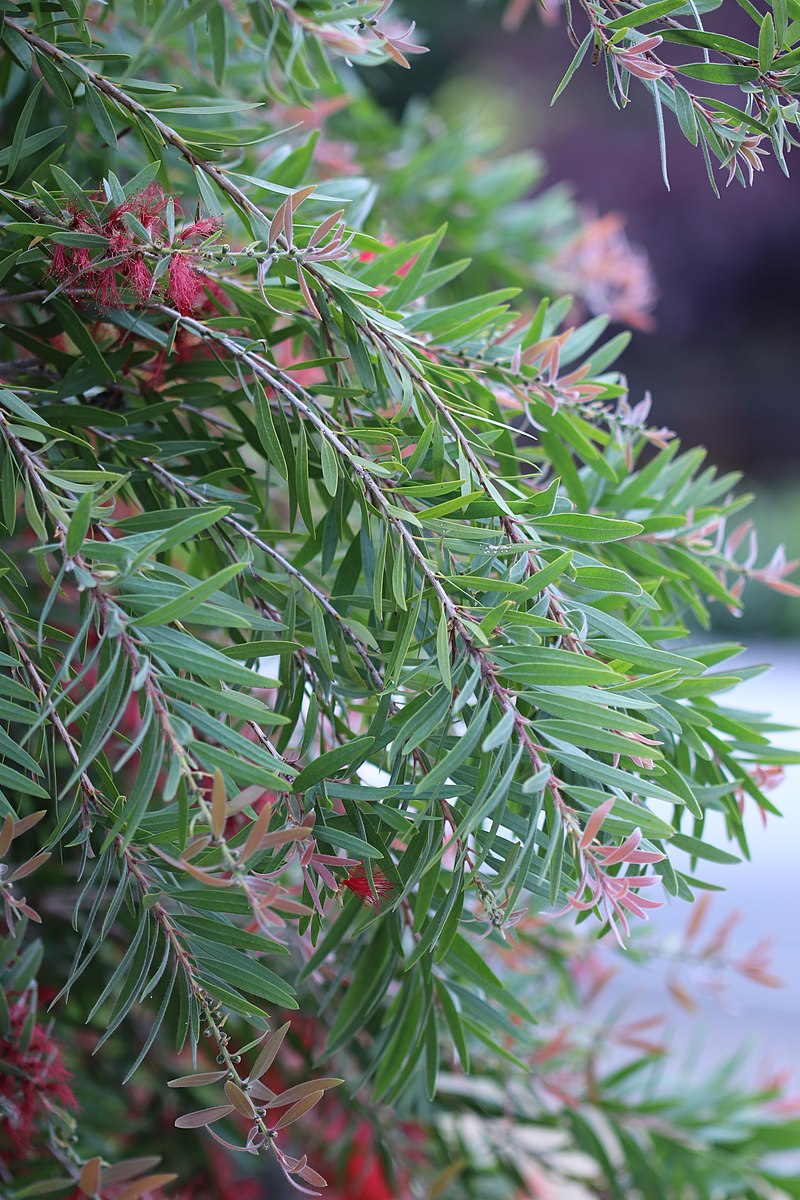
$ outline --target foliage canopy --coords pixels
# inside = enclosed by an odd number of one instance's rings
[[[741,647],[705,640],[711,602],[738,609],[748,579],[793,592],[781,551],[761,566],[736,483],[649,420],[649,401],[632,404],[617,364],[629,334],[606,337],[609,316],[578,314],[572,296],[541,298],[562,280],[580,217],[560,188],[528,198],[538,168],[528,155],[504,155],[469,111],[449,125],[420,103],[395,127],[371,95],[368,68],[399,69],[420,48],[384,2],[135,0],[102,7],[69,0],[4,1],[0,82],[4,94],[0,242],[0,450],[2,465],[0,810],[7,930],[0,968],[9,1146],[1,1169],[14,1200],[52,1193],[135,1200],[172,1179],[208,1176],[210,1138],[275,1160],[293,1185],[316,1195],[332,1138],[345,1108],[401,1174],[413,1148],[408,1194],[475,1197],[533,1187],[530,1164],[560,1180],[564,1145],[589,1156],[585,1185],[596,1196],[800,1196],[800,1180],[776,1167],[774,1153],[796,1143],[798,1126],[723,1076],[685,1086],[654,1075],[659,1051],[639,1045],[625,1068],[602,1066],[602,1035],[583,1022],[579,971],[597,933],[621,938],[667,895],[690,902],[703,887],[701,861],[737,861],[708,838],[707,814],[721,814],[730,840],[746,855],[745,806],[775,811],[763,789],[790,754],[773,748],[769,721],[738,710],[726,694],[756,669],[731,666]],[[713,3],[584,4],[594,42],[618,94],[637,76],[686,133],[741,177],[767,137],[781,162],[795,115],[797,0],[760,15],[757,48],[693,29]],[[742,88],[744,109],[693,98],[655,58],[654,21],[666,41],[717,51],[728,64],[682,74]],[[79,1119],[45,1023],[50,1005],[78,1072]],[[538,1064],[551,1061],[580,1081],[578,1098]],[[577,1036],[553,1035],[572,1004]],[[535,1141],[545,1128],[559,1131],[558,1154]],[[158,1128],[164,1113],[193,1135]],[[567,907],[582,927],[550,919]]]

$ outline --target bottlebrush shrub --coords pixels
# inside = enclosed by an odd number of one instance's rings
[[[767,721],[732,708],[726,693],[755,670],[728,666],[740,648],[705,641],[710,601],[738,610],[749,579],[796,594],[784,554],[762,559],[734,484],[649,419],[649,398],[632,400],[615,364],[629,334],[604,339],[603,303],[631,324],[646,325],[655,293],[643,253],[629,246],[617,216],[583,218],[561,189],[528,198],[540,168],[529,155],[505,155],[467,105],[451,127],[420,102],[396,129],[369,94],[369,65],[398,70],[421,48],[387,2],[115,3],[105,6],[5,4],[2,44],[0,439],[2,458],[0,848],[6,926],[0,963],[0,1174],[4,1196],[158,1197],[207,1198],[277,1195],[275,1178],[305,1193],[349,1197],[542,1195],[571,1175],[577,1148],[594,1196],[800,1196],[776,1155],[800,1133],[780,1090],[646,1072],[664,1048],[635,1029],[592,1016],[599,944],[637,943],[636,926],[669,897],[689,903],[704,886],[697,863],[737,859],[708,839],[709,812],[744,854],[747,809],[775,812],[765,792],[792,756],[771,746]],[[668,11],[621,4],[590,16],[619,73],[648,58],[635,27]],[[740,961],[747,977],[771,983],[761,949]],[[776,55],[785,64],[786,17],[776,8]],[[772,69],[747,94],[759,110]]]

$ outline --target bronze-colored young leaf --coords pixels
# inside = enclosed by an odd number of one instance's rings
[[[213,775],[212,790],[212,830],[215,838],[219,840],[222,836],[224,830],[226,818],[226,791],[224,779],[220,769],[216,768]]]
[[[235,1109],[242,1115],[251,1119],[255,1118],[256,1115],[254,1106],[247,1094],[243,1091],[231,1080],[225,1083],[224,1089],[226,1096]]]
[[[226,888],[231,886],[231,880],[222,878],[195,866],[192,862],[176,859],[155,845],[151,845],[150,849],[175,868],[181,871],[185,871],[199,882],[215,887]]]
[[[212,840],[208,835],[203,835],[192,839],[181,853],[180,858],[180,862],[187,862],[194,858],[210,845]]]
[[[294,1173],[313,1185],[322,1188],[327,1187],[327,1182],[324,1177],[307,1164],[302,1167],[297,1169]]]
[[[34,873],[38,868],[48,861],[51,856],[50,852],[46,851],[41,851],[9,874],[8,879],[9,884],[15,882]]]
[[[250,1076],[251,1081],[259,1080],[262,1075],[269,1069],[278,1053],[292,1023],[287,1021],[284,1025],[272,1032],[264,1042],[253,1066]]]
[[[311,827],[293,827],[268,833],[261,839],[260,849],[276,849],[292,843],[305,840],[312,832]]]
[[[281,1107],[295,1102],[316,1091],[326,1091],[339,1086],[345,1081],[340,1078],[322,1078],[317,1080],[312,1080],[293,1086],[274,1097],[268,1104],[267,1108]]]
[[[293,1105],[274,1125],[274,1129],[279,1130],[286,1127],[304,1115],[309,1111],[322,1099],[325,1094],[323,1090],[319,1090],[306,1095],[304,1099]]]
[[[5,817],[2,828],[0,831],[0,858],[4,857],[11,844],[14,834],[14,818],[9,812]]]
[[[160,1156],[145,1156],[138,1158],[121,1160],[108,1167],[103,1167],[101,1171],[101,1182],[103,1186],[120,1183],[152,1171],[161,1161]]]
[[[88,1197],[96,1197],[100,1186],[101,1167],[102,1161],[99,1156],[91,1159],[84,1163],[78,1178],[78,1185],[82,1192]]]
[[[176,1128],[191,1129],[204,1127],[224,1118],[234,1111],[234,1106],[229,1103],[191,1112],[176,1119],[175,1124]]]
[[[147,1176],[122,1189],[117,1195],[116,1200],[137,1200],[167,1185],[176,1179],[178,1175],[171,1173],[164,1173]]]
[[[262,810],[251,827],[246,840],[241,849],[240,856],[241,862],[246,863],[261,847],[263,839],[268,829],[272,815],[272,808],[268,804]]]
[[[205,1072],[199,1072],[189,1075],[175,1078],[169,1081],[167,1086],[172,1088],[197,1087],[209,1085],[226,1078],[229,1071],[225,1070]]]
[[[15,839],[36,826],[47,814],[47,810],[43,809],[27,815],[14,821],[14,830],[13,835]]]

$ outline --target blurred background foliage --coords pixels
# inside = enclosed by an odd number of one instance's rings
[[[771,161],[753,190],[732,186],[717,200],[691,146],[674,131],[667,131],[671,192],[662,185],[652,110],[639,95],[623,114],[608,104],[601,73],[585,64],[551,110],[549,100],[574,54],[558,13],[534,3],[518,31],[501,28],[505,0],[404,0],[404,13],[416,20],[429,53],[416,59],[411,74],[385,68],[368,73],[368,83],[388,109],[401,116],[425,94],[448,126],[471,115],[490,136],[521,153],[533,148],[540,163],[528,186],[534,195],[552,187],[590,214],[619,213],[631,243],[644,249],[651,263],[657,294],[651,332],[637,332],[623,360],[634,400],[649,389],[658,418],[678,433],[685,445],[703,444],[721,469],[743,471],[757,499],[749,513],[766,542],[784,542],[790,558],[800,557],[800,423],[796,416],[800,395],[796,357],[800,303],[796,282],[800,265],[800,209],[789,181]],[[784,637],[800,636],[800,611],[790,598],[759,588],[740,619],[721,612],[716,619],[720,631]],[[563,202],[553,208],[564,216]]]

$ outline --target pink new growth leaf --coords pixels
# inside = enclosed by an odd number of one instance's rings
[[[583,850],[592,842],[599,831],[606,817],[613,808],[615,797],[611,796],[596,809],[587,822],[582,836],[579,842],[579,849]]]
[[[613,808],[615,797],[610,795],[590,816],[577,842],[578,859],[581,869],[579,881],[562,912],[569,910],[586,911],[600,907],[618,941],[622,944],[618,924],[624,934],[629,934],[628,913],[647,920],[647,911],[660,907],[663,902],[638,895],[639,889],[654,886],[662,881],[658,875],[610,874],[608,868],[628,865],[632,867],[647,866],[665,858],[661,852],[641,848],[643,837],[641,830],[637,827],[618,845],[596,843],[596,839],[606,818]]]

